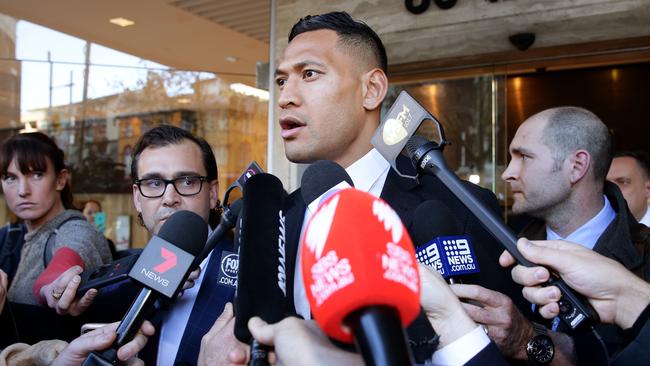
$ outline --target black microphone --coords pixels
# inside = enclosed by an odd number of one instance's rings
[[[242,207],[242,200],[238,199],[228,206],[224,206],[223,214],[219,223],[209,236],[200,254],[195,259],[193,268],[195,268],[202,262],[229,231],[235,227],[239,215]]]
[[[301,194],[305,203],[309,204],[331,189],[337,186],[341,189],[354,187],[354,183],[348,174],[341,166],[334,162],[326,160],[318,160],[311,164],[305,171],[301,179]]]
[[[117,337],[111,348],[100,354],[92,352],[84,362],[84,365],[100,365],[115,364],[117,360],[117,350],[122,346],[134,338],[145,319],[149,318],[156,309],[157,300],[174,300],[178,294],[192,269],[192,263],[203,247],[207,237],[207,223],[198,215],[189,211],[178,211],[171,215],[162,226],[158,234],[153,236],[129,273],[129,277],[142,285],[142,289],[123,318],[116,331]]]
[[[274,323],[284,318],[287,312],[286,297],[285,255],[284,238],[284,217],[282,209],[286,193],[279,179],[271,174],[259,173],[248,179],[243,188],[243,201],[238,233],[239,247],[239,262],[238,281],[234,306],[236,316],[234,330],[235,336],[242,342],[251,344],[251,355],[249,365],[268,365],[267,354],[271,347],[259,344],[253,338],[247,326],[251,317],[258,316],[267,322]]]
[[[462,283],[461,275],[480,273],[477,257],[474,252],[470,237],[466,235],[458,235],[461,231],[460,226],[448,207],[443,203],[437,200],[429,200],[421,203],[416,209],[414,213],[412,240],[416,246],[416,257],[418,261],[436,270],[451,284]]]
[[[447,165],[442,152],[442,145],[430,141],[419,135],[413,135],[405,145],[409,156],[418,173],[435,175],[479,220],[488,232],[492,234],[516,260],[520,264],[529,267],[536,265],[529,261],[516,248],[517,238],[507,226],[488,208],[483,205],[463,184]],[[599,321],[599,316],[591,306],[585,301],[581,300],[579,296],[562,280],[558,276],[552,275],[548,283],[559,288],[562,294],[559,318],[572,330],[582,326],[587,326]]]

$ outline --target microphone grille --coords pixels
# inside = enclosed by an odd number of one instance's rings
[[[206,242],[207,238],[207,224],[200,216],[193,212],[185,210],[174,212],[168,219],[167,219],[159,231],[158,236],[163,239],[171,243],[194,256],[196,256],[200,253]]]

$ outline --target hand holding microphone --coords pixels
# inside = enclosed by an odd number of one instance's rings
[[[413,363],[406,341],[403,327],[411,323],[419,313],[419,277],[412,243],[406,230],[398,216],[387,203],[369,194],[353,189],[345,189],[332,196],[323,203],[308,223],[302,242],[302,274],[313,315],[319,325],[328,336],[343,342],[355,342],[367,365],[404,365]]]
[[[586,297],[597,312],[603,322],[616,324],[625,329],[631,327],[639,315],[650,304],[650,285],[630,272],[617,262],[579,245],[563,241],[532,241],[522,238],[517,242],[517,247],[522,255],[532,262],[545,266],[533,267],[516,266],[511,270],[514,281],[525,286],[523,293],[527,300],[540,306],[540,314],[549,319],[557,316],[563,306],[558,288],[552,286],[542,287],[551,274],[546,267],[558,273],[569,286]],[[503,252],[499,262],[506,267],[516,263],[508,252]]]
[[[142,288],[116,330],[117,335],[112,347],[102,354],[91,353],[83,365],[106,365],[116,361],[116,351],[134,338],[143,322],[155,312],[159,301],[174,301],[188,276],[192,268],[192,263],[203,247],[207,238],[207,225],[201,217],[191,211],[178,211],[171,215],[163,225],[157,235],[153,236],[136,262],[131,269],[129,277],[140,284]]]

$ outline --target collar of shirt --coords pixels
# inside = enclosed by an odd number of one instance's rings
[[[641,219],[640,218],[639,223],[643,224],[649,227],[650,227],[650,206],[648,206],[645,213]]]
[[[378,151],[374,148],[347,168],[346,171],[352,180],[356,189],[369,193],[377,197],[379,197],[389,171],[390,165]],[[305,224],[318,207],[323,196],[327,194],[333,189],[342,189],[345,184],[341,185],[343,186],[338,185],[330,189],[318,198],[308,204],[307,215],[304,222]]]
[[[613,209],[609,201],[604,194],[604,205],[598,214],[586,223],[564,238],[552,230],[547,226],[546,228],[547,240],[564,240],[577,243],[589,249],[593,249],[598,239],[603,233],[609,225],[616,217],[616,213]]]

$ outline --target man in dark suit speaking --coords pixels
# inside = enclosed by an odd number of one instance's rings
[[[287,159],[297,163],[309,163],[319,160],[331,160],[344,167],[352,179],[356,188],[383,198],[394,208],[408,229],[412,229],[413,211],[424,200],[439,200],[449,208],[464,231],[456,235],[470,235],[475,245],[481,273],[469,278],[471,282],[506,293],[513,299],[522,299],[519,289],[497,263],[501,248],[470,213],[436,177],[425,176],[420,182],[400,176],[390,169],[390,165],[371,144],[371,137],[379,125],[381,105],[388,89],[386,52],[380,39],[374,31],[365,24],[354,20],[346,13],[336,12],[302,18],[291,30],[287,48],[276,72],[276,83],[279,89],[279,121]],[[300,273],[299,243],[300,235],[308,219],[313,214],[310,202],[305,202],[297,190],[288,197],[285,207],[286,222],[287,296],[293,299],[296,313],[308,318],[310,314]],[[488,206],[498,211],[496,199],[492,193],[477,186],[467,185]],[[412,168],[407,160],[404,169]],[[526,311],[526,305],[521,305],[522,311]]]

